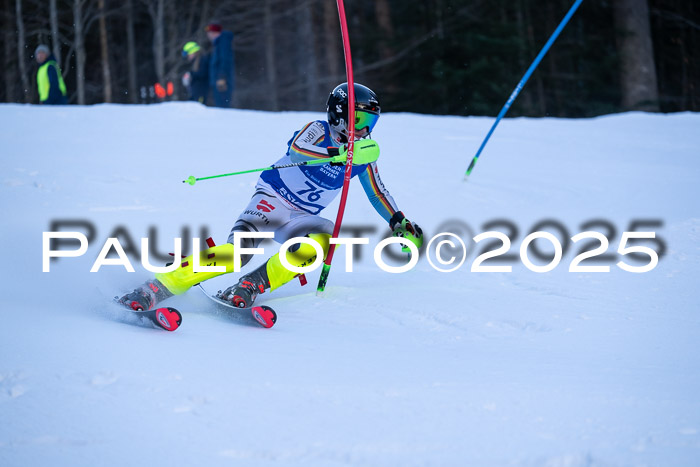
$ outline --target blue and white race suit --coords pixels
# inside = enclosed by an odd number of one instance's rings
[[[332,233],[334,223],[317,215],[330,204],[342,190],[345,165],[321,164],[263,171],[256,185],[256,191],[248,206],[239,217],[228,241],[233,242],[233,231],[275,231],[275,240],[281,243],[291,238],[312,233]],[[281,165],[331,157],[341,144],[340,137],[332,132],[326,121],[314,121],[306,125],[289,140],[287,153],[273,165]],[[376,162],[370,164],[352,166],[352,177],[358,176],[369,200],[377,212],[388,222],[399,209],[380,178]]]

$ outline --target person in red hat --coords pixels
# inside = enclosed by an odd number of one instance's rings
[[[212,21],[206,26],[205,30],[208,38],[212,44],[212,50],[209,61],[209,83],[212,91],[215,107],[231,108],[234,79],[233,42],[233,34],[231,31],[223,30],[222,26],[216,21]]]

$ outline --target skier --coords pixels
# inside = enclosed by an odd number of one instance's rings
[[[235,232],[253,232],[274,231],[274,241],[282,243],[292,238],[306,236],[318,242],[326,255],[334,226],[333,222],[318,215],[341,192],[344,176],[344,162],[264,171],[260,176],[249,204],[236,221],[226,244],[214,246],[200,253],[200,265],[223,260],[227,273],[233,272],[233,245]],[[378,145],[370,136],[380,114],[380,106],[375,92],[360,84],[354,84],[356,126],[352,176],[358,176],[369,200],[379,215],[387,221],[395,236],[402,236],[421,248],[423,237],[421,228],[403,215],[380,179],[376,161],[379,155]],[[327,121],[319,120],[308,123],[289,140],[287,153],[275,165],[342,156],[346,153],[348,109],[347,82],[332,90],[327,102]],[[120,299],[121,303],[134,310],[150,310],[159,302],[170,296],[183,293],[196,284],[225,273],[221,272],[193,272],[193,256],[181,260],[181,266],[169,273],[158,273],[155,278]],[[256,269],[242,276],[236,284],[226,289],[219,297],[238,307],[251,307],[258,294],[277,289],[298,275],[284,267],[277,253]],[[285,257],[292,266],[302,267],[316,261],[316,250],[309,244],[299,243],[288,250]],[[247,248],[257,247],[262,239],[244,238],[240,246]],[[241,267],[251,259],[251,255],[241,255]]]

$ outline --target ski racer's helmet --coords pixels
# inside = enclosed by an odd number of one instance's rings
[[[356,134],[362,137],[369,135],[377,122],[380,114],[380,105],[376,94],[370,88],[358,83],[354,83],[355,109],[355,124]],[[348,134],[347,122],[348,118],[348,87],[347,83],[342,83],[333,89],[328,98],[327,103],[327,115],[328,121],[332,129],[347,138]]]

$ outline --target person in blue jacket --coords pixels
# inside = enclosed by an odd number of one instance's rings
[[[216,107],[231,108],[234,80],[233,41],[233,33],[230,31],[223,30],[221,25],[215,21],[205,27],[208,39],[212,42],[212,49],[209,60],[209,83],[213,93],[214,103]]]
[[[190,96],[190,100],[206,104],[209,91],[209,61],[208,57],[197,43],[192,41],[186,43],[183,48],[182,54],[187,60],[189,65],[189,69],[183,76],[183,83],[189,91]]]
[[[37,73],[37,84],[39,95],[40,103],[50,105],[67,105],[66,93],[67,93],[65,84],[62,77],[60,69],[55,59],[47,45],[42,44],[37,47],[34,54],[39,67]]]

